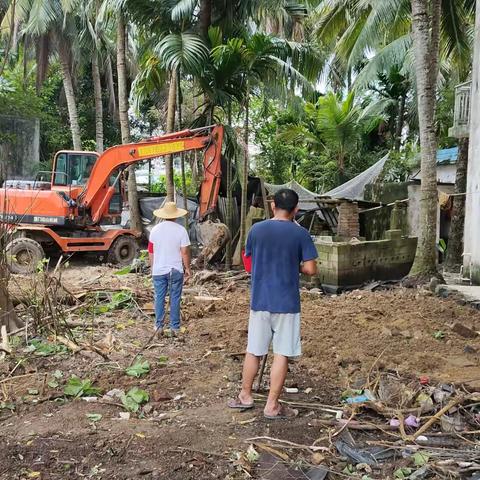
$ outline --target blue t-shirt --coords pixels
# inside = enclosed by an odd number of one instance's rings
[[[266,220],[253,225],[247,239],[245,254],[252,257],[252,272],[251,309],[255,311],[266,311],[272,313],[300,313],[299,272],[300,263],[317,258],[317,252],[310,235],[306,229],[290,221],[272,220]]]

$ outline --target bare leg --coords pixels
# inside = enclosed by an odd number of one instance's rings
[[[257,374],[259,367],[261,357],[258,357],[252,354],[247,352],[245,356],[245,359],[243,368],[242,387],[239,397],[242,403],[247,404],[253,403],[252,390],[253,383]]]
[[[282,391],[288,370],[288,358],[282,355],[274,354],[274,358],[271,369],[270,382],[270,388],[268,398],[265,406],[264,413],[271,416],[277,415],[280,409],[279,398]]]

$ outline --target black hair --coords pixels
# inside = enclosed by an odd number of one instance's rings
[[[297,207],[299,200],[298,194],[292,189],[283,188],[277,191],[274,196],[274,203],[276,208],[287,211],[289,213],[293,212],[293,210]]]

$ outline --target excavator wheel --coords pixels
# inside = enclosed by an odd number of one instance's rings
[[[35,272],[39,264],[43,259],[45,255],[43,248],[38,242],[32,239],[24,237],[19,237],[12,240],[6,247],[7,258],[9,270],[13,273],[22,274],[27,274]]]
[[[130,265],[133,261],[138,255],[139,249],[138,243],[134,237],[129,235],[121,235],[114,241],[108,252],[107,261],[110,263],[117,264],[123,266]]]

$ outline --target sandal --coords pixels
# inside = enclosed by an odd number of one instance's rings
[[[232,399],[227,402],[227,406],[230,408],[235,409],[246,410],[250,409],[254,407],[254,403],[253,402],[248,404],[242,403],[242,402],[238,396],[236,399]]]
[[[268,415],[264,413],[264,417],[269,420],[291,419],[292,418],[296,417],[298,414],[298,410],[294,409],[291,408],[284,404],[281,404],[278,413],[275,415]]]

